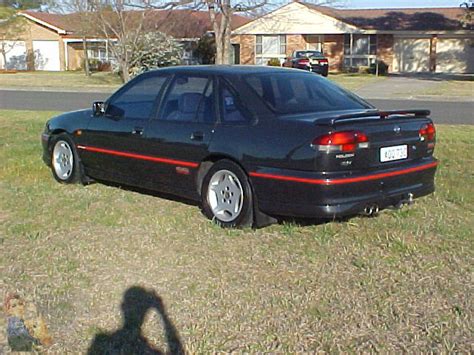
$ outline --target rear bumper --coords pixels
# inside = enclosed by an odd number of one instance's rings
[[[260,168],[249,174],[257,196],[259,208],[265,213],[272,215],[280,215],[284,216],[332,218],[358,214],[369,205],[377,204],[382,209],[408,199],[411,193],[414,199],[434,192],[434,178],[437,162],[434,158],[425,161],[395,169],[389,169],[372,173],[353,175],[348,174],[328,177],[320,173],[299,172],[277,169]]]
[[[321,75],[326,76],[328,75],[328,65],[315,65],[309,66],[303,65],[305,66],[299,65],[298,64],[296,68],[304,70],[313,72]]]

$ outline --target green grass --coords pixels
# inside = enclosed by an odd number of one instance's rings
[[[248,352],[266,351],[283,352],[310,351],[347,352],[472,352],[473,295],[474,161],[469,155],[474,139],[474,126],[438,126],[437,156],[441,162],[436,180],[437,192],[399,211],[386,211],[376,218],[357,217],[347,221],[305,226],[290,222],[257,230],[222,230],[206,220],[197,207],[100,184],[85,186],[57,184],[41,160],[40,134],[44,123],[53,113],[18,111],[0,111],[0,219],[2,292],[17,291],[34,300],[45,316],[54,340],[51,351],[58,353],[86,351],[95,334],[101,330],[114,331],[121,326],[121,303],[124,292],[136,284],[153,290],[162,298],[170,318],[179,332],[186,349],[191,352],[231,351]],[[150,312],[143,327],[145,337],[166,351],[163,327],[156,312]]]
[[[84,72],[80,71],[66,71],[58,72],[37,71],[33,72],[21,72],[4,74],[0,73],[0,87],[19,87],[34,88],[38,87],[53,88],[57,88],[97,90],[106,90],[111,91],[116,89],[122,84],[119,76],[110,72],[95,72],[89,77],[85,76]]]
[[[336,83],[341,86],[349,90],[353,90],[358,89],[364,86],[376,83],[376,82],[383,81],[388,78],[384,76],[378,76],[378,77],[374,75],[353,73],[349,74],[341,73],[330,73],[328,78]]]
[[[465,81],[453,80],[451,81],[445,81],[440,83],[436,86],[425,90],[419,93],[421,95],[438,95],[458,97],[460,96],[474,98],[474,80],[469,81],[467,80]]]

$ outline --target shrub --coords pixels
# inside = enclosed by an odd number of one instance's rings
[[[130,69],[129,71],[131,78],[143,72],[160,67],[163,67],[177,65],[181,63],[182,51],[182,46],[171,37],[161,32],[148,32],[142,35],[135,48],[131,52],[132,58],[130,62]]]
[[[279,66],[277,67],[281,66],[280,60],[277,58],[271,58],[267,63],[268,66]]]
[[[378,62],[378,75],[387,75],[388,73],[388,65],[383,61],[380,60],[375,63],[371,64],[369,71],[370,74],[376,74],[377,70],[376,66]]]

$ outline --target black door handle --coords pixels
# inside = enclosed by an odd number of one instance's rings
[[[141,127],[136,127],[132,130],[132,134],[137,135],[141,135],[139,136],[143,135],[144,129]]]
[[[192,139],[190,140],[202,141],[204,137],[204,133],[199,131],[192,133],[190,138]]]

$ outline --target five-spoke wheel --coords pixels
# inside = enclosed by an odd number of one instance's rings
[[[82,171],[77,153],[72,139],[65,132],[51,138],[50,146],[52,147],[51,158],[51,166],[53,175],[56,180],[62,183],[72,183],[81,182]]]
[[[251,226],[253,222],[253,213],[252,192],[248,178],[244,171],[236,164],[227,160],[222,160],[215,163],[208,172],[203,182],[202,191],[202,202],[204,213],[210,218],[220,225],[226,227],[240,227]]]

